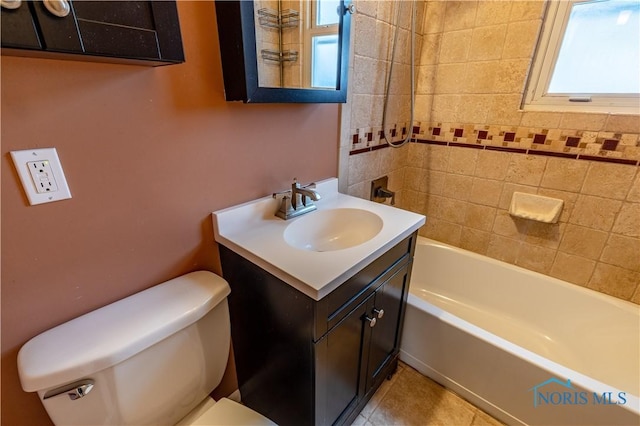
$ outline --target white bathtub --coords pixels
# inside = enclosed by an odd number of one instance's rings
[[[473,253],[420,237],[417,243],[400,353],[401,360],[447,387],[507,424],[554,425],[640,425],[640,306]]]

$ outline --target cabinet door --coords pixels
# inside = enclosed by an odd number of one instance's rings
[[[371,333],[369,348],[369,353],[367,370],[366,389],[370,389],[377,381],[382,380],[378,375],[389,360],[398,352],[403,310],[404,296],[408,282],[410,264],[400,270],[377,289],[374,295],[375,299],[368,316],[376,318],[376,325],[370,329]]]
[[[1,8],[1,33],[2,47],[34,49],[41,49],[42,47],[29,6],[27,2],[23,2],[17,9],[11,9]]]
[[[333,424],[339,419],[343,413],[347,414],[358,401],[364,390],[364,385],[360,373],[362,365],[362,356],[365,343],[364,334],[364,329],[369,328],[365,319],[367,308],[373,296],[372,295],[350,313],[323,338],[316,343],[317,364],[316,385],[317,394],[316,409],[316,425],[328,425]]]
[[[184,62],[184,57],[176,1],[111,1],[67,0],[70,12],[65,16],[56,16],[39,0],[26,1],[15,11],[2,10],[2,47],[41,49],[48,52],[91,55],[84,57],[94,60],[105,60],[101,58],[121,58],[132,63],[146,63],[159,65],[163,63]]]

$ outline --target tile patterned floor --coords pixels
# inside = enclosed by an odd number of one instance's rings
[[[368,426],[409,425],[422,426],[434,425],[445,426],[498,426],[503,424],[489,415],[430,379],[422,375],[404,363],[400,363],[397,371],[391,380],[385,381],[351,426]]]

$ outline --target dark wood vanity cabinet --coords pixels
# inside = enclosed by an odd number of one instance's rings
[[[2,42],[3,54],[112,62],[120,62],[150,65],[159,65],[184,62],[184,56],[176,3],[175,1],[69,1],[70,12],[67,16],[61,17],[55,15],[47,9],[42,1],[25,1],[16,9],[2,8]]]
[[[238,380],[243,403],[270,418],[280,425],[317,425],[350,424],[386,377],[396,370],[401,332],[416,236],[414,233],[396,245],[324,298],[316,301],[225,247],[220,246],[223,274],[232,289],[229,299],[234,350]]]

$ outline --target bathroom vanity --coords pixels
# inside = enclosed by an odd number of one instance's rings
[[[214,229],[219,246],[224,279],[231,285],[230,306],[233,344],[239,385],[243,403],[281,425],[317,425],[350,424],[383,381],[395,371],[417,230],[425,221],[424,216],[337,193],[336,178],[317,184],[317,190],[323,197],[317,203],[318,211],[287,221],[274,217],[279,202],[270,197],[213,213]],[[299,244],[304,236],[291,237],[291,232],[310,233],[306,238],[312,243],[328,232],[334,240],[348,240],[348,230],[339,231],[339,223],[345,222],[360,235],[368,235],[367,240],[347,248]],[[380,223],[366,219],[371,214],[380,218]],[[327,225],[325,216],[337,218]],[[293,226],[298,220],[303,226]],[[347,215],[357,215],[355,220]],[[356,220],[361,213],[363,220]]]

